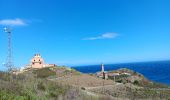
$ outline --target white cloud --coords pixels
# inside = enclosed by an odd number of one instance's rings
[[[84,38],[83,40],[92,40],[105,39],[112,39],[117,37],[119,35],[116,33],[105,33],[99,36],[93,37]]]
[[[17,18],[15,19],[6,19],[0,20],[0,25],[14,26],[22,26],[27,25],[25,21],[21,19]]]

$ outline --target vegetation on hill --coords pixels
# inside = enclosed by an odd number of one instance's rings
[[[9,74],[4,75],[7,77],[0,77],[1,81],[0,79],[0,99],[3,100],[48,100],[50,98],[55,100],[59,96],[64,94],[71,88],[68,86],[63,86],[60,84],[54,83],[56,82],[49,81],[45,78],[43,78],[41,77],[43,76],[44,77],[44,72],[43,75],[42,75],[40,75],[41,78],[38,78],[37,77],[35,73],[36,72],[26,72],[28,73],[24,73],[17,76],[13,75],[12,76],[13,77],[12,80],[7,80],[6,78],[10,77],[11,75]]]
[[[131,70],[124,68],[122,69],[115,70],[113,71],[109,71],[108,74],[112,75],[116,75],[114,76],[109,76],[109,80],[110,79],[116,82],[117,83],[113,86],[105,86],[102,88],[96,88],[89,90],[92,92],[101,94],[108,95],[108,94],[114,97],[121,98],[129,98],[130,100],[143,99],[160,100],[164,99],[166,100],[170,99],[170,86],[158,83],[153,82],[147,79],[141,74]],[[117,74],[112,74],[115,73]],[[119,72],[119,76],[118,74]]]
[[[63,74],[64,73],[70,73],[77,75],[81,74],[80,73],[74,70],[70,69],[65,69],[67,68],[61,67],[47,67],[49,68],[36,69],[32,69],[23,73],[17,75],[13,74],[6,73],[4,72],[0,72],[0,100],[96,100],[101,99],[94,96],[89,96],[86,92],[82,92],[81,89],[67,85],[61,84],[57,82],[49,80],[49,77],[55,76],[55,71],[59,71],[64,70]]]
[[[43,69],[39,69],[33,70],[33,73],[37,75],[38,78],[47,78],[47,77],[56,75],[56,72],[52,70],[49,68],[41,68]]]
[[[17,75],[4,72],[0,72],[0,100],[113,100],[117,99],[124,100],[124,98],[129,99],[158,99],[156,98],[163,99],[170,99],[170,88],[167,87],[169,86],[163,86],[165,85],[155,83],[148,80],[142,75],[136,72],[126,69],[116,70],[116,71],[117,72],[121,71],[130,73],[132,75],[121,75],[118,77],[116,77],[116,82],[112,81],[114,78],[110,77],[110,79],[109,80],[105,80],[98,78],[97,77],[93,75],[83,74],[73,69],[68,68],[64,67],[47,67],[49,68],[35,69],[30,69],[21,73]],[[143,85],[143,84],[147,80],[147,84]],[[115,72],[115,71],[112,71],[108,73],[112,73]]]
[[[141,74],[132,70],[126,68],[122,68],[117,70],[111,71],[108,73],[116,73],[114,72],[119,73],[125,72],[123,73],[129,73],[127,74],[121,74],[114,77],[113,76],[109,76],[109,79],[111,79],[115,81],[116,82],[121,83],[125,83],[123,84],[127,83],[131,83],[131,84],[147,88],[167,88],[170,86],[163,84],[154,82],[149,80]]]

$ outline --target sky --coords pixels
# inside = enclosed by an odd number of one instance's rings
[[[30,63],[30,59],[37,53],[41,54],[44,59],[46,63],[54,63],[58,65],[62,65],[73,66],[93,64],[108,63],[140,62],[141,61],[170,60],[170,5],[170,0],[0,0],[0,62],[1,66],[0,70],[4,68],[3,64],[5,63],[7,55],[7,34],[2,30],[6,25],[12,29],[12,46],[13,60],[16,67],[21,67]]]

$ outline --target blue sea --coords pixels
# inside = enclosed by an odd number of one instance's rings
[[[170,85],[170,61],[155,61],[153,62],[146,62],[130,63],[114,64],[106,64],[105,67],[105,71],[109,71],[114,70],[121,68],[127,68],[133,70],[142,74],[147,78],[150,80],[157,82],[166,84]],[[71,67],[83,73],[95,73],[101,70],[101,69],[100,65],[88,65],[84,66],[81,66]]]

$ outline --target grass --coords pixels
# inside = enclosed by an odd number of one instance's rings
[[[21,74],[17,75],[13,75],[5,72],[0,72],[0,100],[56,100],[59,98],[62,100],[103,100],[107,99],[107,100],[111,99],[107,96],[101,97],[96,97],[89,95],[81,91],[86,91],[85,88],[77,88],[67,85],[65,85],[52,81],[49,80],[49,77],[56,77],[56,73],[57,71],[62,72],[63,76],[65,74],[69,75],[74,74],[74,75],[78,75],[82,74],[76,71],[77,70],[71,69],[67,70],[66,68],[62,67],[54,67],[52,68],[48,67],[50,68],[36,69],[30,70]],[[166,88],[167,87],[160,84],[154,83],[146,84],[146,88],[140,90],[128,88],[126,86],[127,95],[128,93],[127,97],[140,98],[155,98],[157,97],[161,98],[170,99],[170,91],[166,91],[162,90],[158,91],[159,90],[151,90],[147,87],[151,88],[156,87]],[[117,77],[118,81],[129,76],[122,75],[124,76]],[[133,85],[140,85],[140,82],[134,81]],[[121,91],[123,92],[118,93],[118,98],[120,95],[121,97],[124,90]],[[106,94],[110,92],[112,95],[113,91],[109,91],[109,92],[105,92]],[[86,80],[82,81],[85,82]]]
[[[0,100],[56,100],[59,98],[61,98],[61,100],[77,100],[81,99],[82,100],[86,100],[88,97],[88,100],[97,100],[92,97],[91,98],[93,99],[89,99],[89,96],[86,94],[82,94],[79,88],[72,87],[68,85],[63,85],[54,81],[52,81],[48,80],[48,77],[51,77],[56,75],[55,70],[58,70],[55,68],[44,68],[42,69],[36,69],[30,70],[21,74],[17,75],[8,74],[3,72],[0,72]],[[71,70],[67,73],[71,73],[80,74],[76,72],[78,71],[72,70]],[[12,80],[10,80],[10,77],[12,77]]]
[[[0,79],[0,100],[41,100],[56,99],[59,95],[63,95],[67,92],[66,91],[70,89],[72,87],[67,86],[63,86],[52,81],[47,80],[46,76],[47,77],[51,75],[54,75],[54,73],[51,73],[51,71],[47,69],[43,69],[41,70],[33,70],[33,72],[29,72],[25,73],[22,74],[17,77],[16,78],[13,74],[13,80],[11,81],[7,80],[8,78],[10,76],[5,75],[1,75]],[[38,77],[35,76],[37,75]],[[3,76],[7,76],[5,77]]]
[[[48,67],[46,68],[45,68],[33,70],[33,73],[37,75],[38,78],[47,78],[47,77],[56,75],[56,72],[52,70]]]

